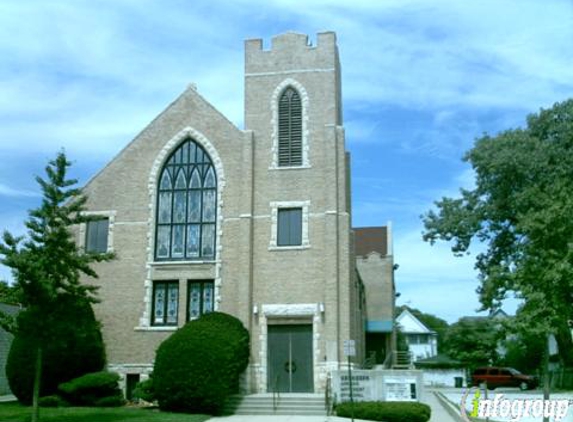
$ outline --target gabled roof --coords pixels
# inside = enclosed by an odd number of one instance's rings
[[[396,318],[396,322],[400,327],[400,331],[405,334],[435,334],[435,331],[431,330],[427,327],[418,319],[407,309],[404,309],[400,315]]]
[[[386,226],[381,227],[372,227],[354,228],[355,238],[355,254],[358,256],[366,256],[375,251],[383,257],[388,255],[388,230]]]

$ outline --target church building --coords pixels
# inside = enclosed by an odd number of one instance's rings
[[[83,188],[88,198],[87,213],[101,218],[79,227],[78,237],[79,246],[92,253],[113,251],[118,258],[95,266],[99,279],[85,281],[99,286],[100,303],[93,308],[102,324],[109,369],[122,375],[128,394],[135,383],[151,374],[156,349],[162,341],[187,322],[215,309],[239,318],[250,333],[251,354],[243,385],[245,392],[323,392],[329,371],[346,365],[342,343],[350,338],[356,342],[355,365],[362,365],[367,350],[366,341],[368,328],[380,334],[375,341],[390,348],[393,309],[378,313],[379,322],[369,324],[366,308],[370,298],[385,294],[384,306],[394,307],[393,274],[383,276],[392,288],[365,290],[365,281],[357,272],[351,216],[350,165],[342,119],[340,63],[335,33],[318,33],[315,46],[310,44],[306,35],[287,33],[274,37],[268,50],[259,39],[245,41],[245,84],[244,129],[237,128],[191,86],[177,98]]]

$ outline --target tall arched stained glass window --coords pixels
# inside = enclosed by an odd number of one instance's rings
[[[217,182],[214,167],[209,156],[201,146],[189,139],[182,143],[171,155],[161,171],[158,186],[156,224],[155,258],[159,260],[182,260],[215,259],[215,250]]]
[[[280,97],[278,107],[278,164],[280,167],[287,166],[302,166],[302,105],[300,97],[297,91],[291,87],[287,87]]]

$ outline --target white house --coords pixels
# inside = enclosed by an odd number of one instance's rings
[[[413,361],[432,357],[437,355],[437,333],[427,327],[407,309],[404,309],[401,314],[396,318],[396,323],[400,330],[405,336]]]

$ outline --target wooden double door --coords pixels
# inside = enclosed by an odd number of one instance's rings
[[[313,333],[311,324],[299,325],[269,325],[267,330],[268,336],[268,372],[268,392],[276,391],[284,393],[295,392],[313,392]]]

